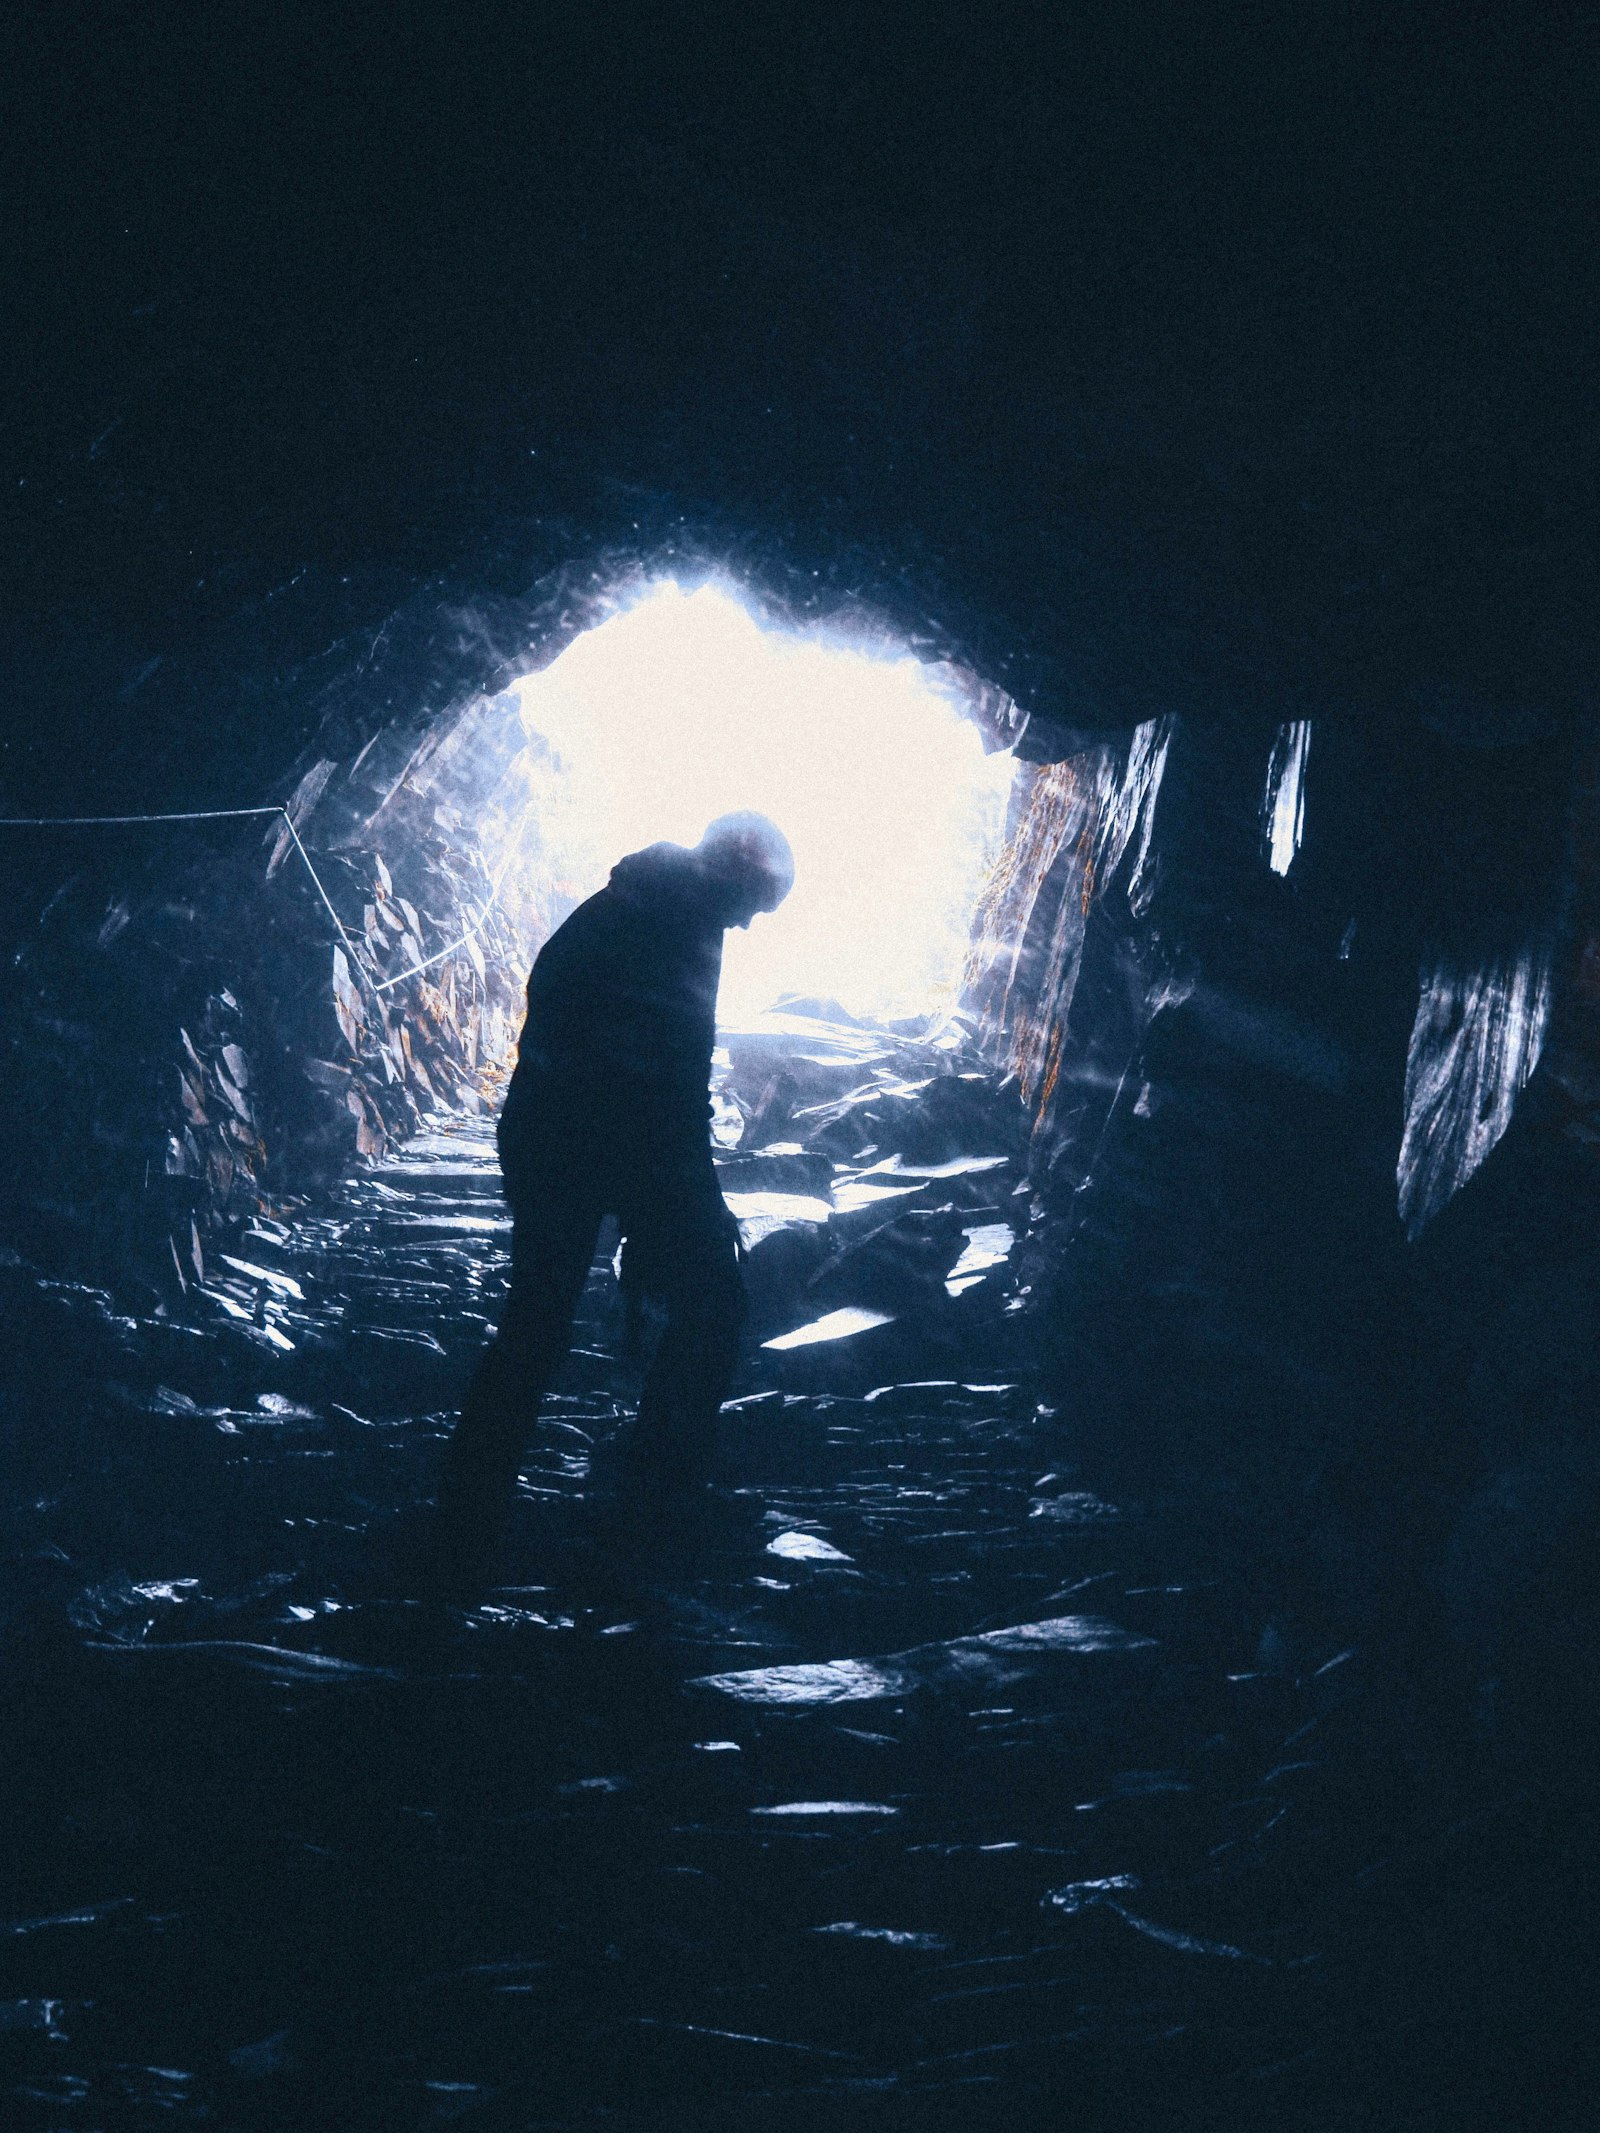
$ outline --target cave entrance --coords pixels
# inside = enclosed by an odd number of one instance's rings
[[[785,1385],[995,1374],[998,1329],[1025,1170],[1024,1107],[958,1012],[981,898],[1004,846],[1016,767],[999,693],[878,629],[802,626],[764,614],[755,597],[724,581],[651,580],[613,596],[610,610],[551,660],[480,703],[424,772],[436,796],[449,789],[508,924],[496,931],[499,978],[518,985],[540,943],[627,852],[662,839],[692,845],[715,816],[746,807],[772,816],[795,851],[796,883],[784,906],[726,939],[713,1089],[715,1157],[725,1197],[744,1238],[752,1338],[747,1381],[755,1397]],[[472,1190],[489,1184],[493,1145],[482,1117],[429,1132],[396,1153],[387,1177],[395,1190],[427,1192],[428,1165],[488,1166]],[[603,1351],[613,1302],[607,1234],[593,1270],[586,1341]]]
[[[780,823],[796,854],[796,887],[781,910],[728,937],[720,1005],[726,1023],[757,1015],[785,996],[829,999],[863,1020],[933,1017],[954,1003],[978,895],[1002,841],[1015,761],[990,751],[972,717],[971,682],[956,669],[919,660],[902,642],[770,623],[730,584],[654,581],[505,693],[526,738],[480,822],[490,873],[506,872],[509,907],[530,947],[576,902],[601,886],[620,855],[661,838],[692,845],[710,819],[738,807],[759,810]]]

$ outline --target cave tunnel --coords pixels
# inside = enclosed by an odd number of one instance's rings
[[[515,2111],[743,2114],[758,2096],[890,2096],[938,2116],[993,2053],[1007,2112],[1059,2095],[1064,2031],[1031,2004],[1094,1987],[1069,2024],[1090,2122],[1163,2124],[1170,2099],[1336,2028],[1368,2083],[1396,2078],[1379,2005],[1436,2008],[1463,1980],[1416,1921],[1417,1871],[1384,1861],[1435,1844],[1465,1933],[1503,1932],[1551,1902],[1579,1659],[1593,1490],[1582,1437],[1589,1385],[1560,1334],[1594,1267],[1560,1149],[1580,1115],[1565,864],[1542,837],[1561,792],[1545,751],[1486,755],[1475,796],[1429,761],[1382,765],[1403,796],[1373,819],[1373,749],[1315,718],[1198,728],[1167,714],[1100,738],[1038,726],[1000,686],[861,601],[824,614],[689,553],[558,571],[524,600],[472,612],[425,594],[387,622],[400,679],[350,645],[334,713],[253,810],[13,826],[8,1205],[11,1632],[18,1675],[18,1941],[19,2099],[45,2109],[113,2078],[134,2122],[199,2094],[242,2127],[313,2107],[348,2125],[421,2123],[442,2098],[518,2096]],[[498,1582],[442,1613],[417,1580],[444,1441],[504,1290],[508,1228],[492,1139],[533,953],[626,850],[698,829],[737,800],[769,807],[793,837],[796,890],[727,955],[711,1096],[717,1180],[741,1233],[749,1320],[721,1426],[713,1517],[616,1520],[616,1450],[638,1398],[610,1228],[602,1234],[565,1367],[528,1437]],[[1472,1955],[1497,2027],[1417,2057],[1429,2086],[1561,2033],[1571,2004]],[[1487,848],[1524,878],[1488,912],[1459,893]],[[1533,1893],[1456,1887],[1485,1854]]]
[[[486,8],[174,38],[131,13],[75,47],[22,52],[14,331],[27,385],[7,422],[0,664],[0,1741],[0,2121],[28,2132],[752,2127],[1587,2133],[1594,2120],[1600,1033],[1591,321],[1584,323],[1587,28],[1572,9],[1426,36],[1359,4],[1168,24],[1133,6],[1015,39],[970,11],[929,8],[915,38],[815,9],[766,22],[528,25]],[[481,1590],[439,1591],[427,1568],[447,1444],[507,1293],[512,1224],[496,1142],[534,958],[625,857],[741,808],[770,815],[793,846],[794,889],[724,945],[705,1138],[740,1254],[746,1313],[708,1481],[688,1502],[630,1485],[625,1462],[659,1318],[630,1304],[617,1223],[601,1229],[559,1375],[526,1428],[508,1531]]]

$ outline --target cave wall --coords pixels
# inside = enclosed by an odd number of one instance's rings
[[[1436,735],[1403,750],[1312,721],[1304,761],[1302,841],[1283,872],[1274,866],[1271,765],[1283,763],[1284,734],[1253,722],[1197,728],[1180,717],[1152,721],[1122,749],[1103,744],[1038,768],[1020,796],[968,979],[993,1057],[1013,1071],[1033,1121],[1028,1262],[1038,1365],[1090,1479],[1160,1504],[1200,1506],[1220,1545],[1267,1566],[1282,1587],[1447,1624],[1486,1662],[1529,1608],[1571,1570],[1598,1507],[1592,1327],[1600,1298],[1593,1098],[1593,903],[1588,756],[1550,747],[1466,750]],[[1552,1013],[1531,1023],[1528,972],[1548,972]],[[1418,1195],[1418,1147],[1427,1145],[1432,1200]]]
[[[182,1307],[192,1291],[227,1294],[218,1254],[237,1250],[249,1224],[382,1152],[433,1108],[477,1108],[493,1091],[520,1017],[520,968],[555,914],[507,893],[498,851],[515,838],[529,846],[522,885],[539,872],[516,708],[493,693],[506,668],[490,647],[484,612],[465,618],[423,600],[391,617],[388,652],[366,643],[324,687],[314,742],[245,819],[33,826],[0,836],[7,952],[0,982],[0,1219],[8,1251],[59,1276],[99,1279],[131,1298]]]

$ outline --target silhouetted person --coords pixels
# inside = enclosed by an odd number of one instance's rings
[[[531,972],[519,1056],[497,1129],[505,1192],[513,1217],[511,1281],[497,1336],[478,1368],[447,1454],[440,1496],[438,1550],[444,1572],[470,1577],[500,1538],[530,1424],[570,1345],[572,1319],[606,1214],[616,1215],[624,1237],[624,1275],[665,1308],[666,1322],[649,1369],[626,1462],[636,1488],[678,1493],[703,1481],[714,1445],[717,1415],[734,1367],[743,1306],[737,1230],[720,1192],[711,1155],[709,1085],[724,930],[777,907],[793,882],[793,859],[782,833],[760,815],[739,813],[714,821],[694,850],[662,842],[620,860],[605,887],[576,909],[542,947]]]

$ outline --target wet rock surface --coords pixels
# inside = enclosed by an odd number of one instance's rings
[[[608,1461],[636,1393],[606,1248],[591,1273],[571,1362],[531,1441],[502,1582],[472,1608],[424,1605],[413,1572],[444,1438],[502,1290],[507,1229],[487,1122],[443,1119],[319,1206],[257,1230],[213,1281],[204,1324],[122,1316],[112,1299],[4,1269],[16,1332],[7,1375],[6,1888],[0,1915],[0,2116],[20,2128],[749,2126],[1440,2127],[1537,2122],[1580,2125],[1582,2075],[1563,2048],[1590,1971],[1572,1952],[1593,1861],[1561,1782],[1478,1750],[1453,1718],[1419,1711],[1416,1662],[1309,1618],[1214,1555],[1182,1505],[1107,1502],[1074,1463],[1072,1410],[1039,1404],[1010,1262],[1028,1220],[1008,1100],[952,1046],[943,1053],[803,1015],[732,1041],[718,1121],[725,1187],[749,1241],[757,1315],[708,1501],[675,1521],[617,1495]]]

